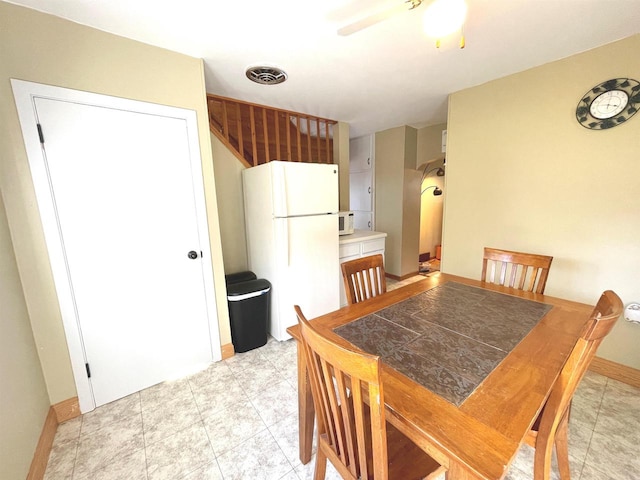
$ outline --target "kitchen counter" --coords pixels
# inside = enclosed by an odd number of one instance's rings
[[[339,236],[339,244],[341,245],[351,243],[360,242],[368,240],[372,240],[380,238],[384,238],[388,235],[383,232],[379,232],[366,230],[355,230],[353,234]]]

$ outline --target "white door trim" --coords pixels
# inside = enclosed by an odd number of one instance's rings
[[[11,79],[12,86],[39,209],[56,289],[81,411],[83,413],[94,409],[95,405],[85,367],[85,357],[82,338],[58,223],[55,203],[51,192],[49,175],[37,127],[38,122],[34,98],[45,98],[162,116],[172,117],[185,120],[189,145],[197,220],[200,238],[205,254],[211,251],[209,238],[196,112],[191,110],[97,94],[19,80]],[[203,278],[208,316],[211,347],[214,361],[222,360],[212,265],[211,260],[203,262]]]

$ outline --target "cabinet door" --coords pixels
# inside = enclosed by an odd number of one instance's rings
[[[350,174],[350,210],[372,211],[372,171],[367,171]]]
[[[372,212],[360,211],[354,211],[354,228],[357,230],[374,230],[373,217]]]
[[[357,138],[350,141],[350,172],[360,172],[370,170],[372,166],[373,157],[372,154],[372,135]]]

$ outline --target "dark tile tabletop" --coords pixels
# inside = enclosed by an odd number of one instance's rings
[[[404,301],[335,329],[336,333],[364,351],[379,355],[385,363],[452,403],[459,406],[486,377],[550,310],[553,306],[453,282],[448,282]]]

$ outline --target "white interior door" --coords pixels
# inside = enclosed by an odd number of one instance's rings
[[[219,355],[217,320],[212,302],[213,292],[210,260],[201,256],[209,251],[208,236],[202,222],[204,207],[199,155],[194,159],[194,146],[187,119],[176,116],[137,108],[133,110],[88,102],[35,95],[30,99],[44,139],[34,178],[68,339],[75,323],[82,355],[90,370],[89,391],[92,399],[87,399],[79,364],[76,339],[71,337],[70,348],[82,411],[87,410],[166,380],[203,367]],[[41,176],[49,183],[44,194]],[[189,258],[189,252],[196,252],[196,259]],[[36,126],[23,124],[23,129]]]

